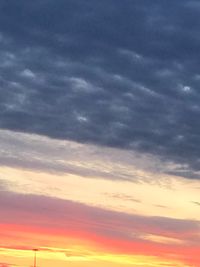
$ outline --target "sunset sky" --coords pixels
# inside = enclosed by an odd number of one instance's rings
[[[0,0],[0,267],[34,267],[34,249],[37,249],[37,267],[200,267],[200,58],[200,0],[9,0]]]

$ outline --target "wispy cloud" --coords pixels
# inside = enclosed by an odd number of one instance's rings
[[[192,201],[192,203],[198,206],[200,206],[200,202],[194,201]]]

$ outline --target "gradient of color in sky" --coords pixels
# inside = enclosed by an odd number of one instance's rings
[[[22,267],[33,266],[33,248],[38,248],[37,263],[39,267],[103,267],[200,267],[200,59],[200,2],[193,0],[56,0],[0,0],[0,267]]]

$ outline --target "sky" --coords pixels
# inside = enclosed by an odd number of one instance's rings
[[[0,267],[34,267],[34,249],[39,249],[36,253],[36,265],[42,267],[200,267],[200,105],[200,36],[200,2],[196,0],[56,0],[0,0],[0,7]]]

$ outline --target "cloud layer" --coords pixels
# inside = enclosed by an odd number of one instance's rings
[[[46,135],[60,139],[69,139],[81,142],[88,142],[106,146],[111,146],[148,152],[161,155],[164,159],[168,159],[188,165],[182,176],[193,177],[192,171],[199,171],[199,152],[200,134],[199,121],[200,107],[199,82],[200,78],[198,56],[200,47],[199,32],[200,21],[199,17],[200,7],[197,1],[177,1],[170,5],[165,1],[148,1],[120,0],[98,1],[90,0],[86,2],[78,0],[60,1],[56,4],[53,0],[43,1],[37,0],[33,2],[22,0],[15,2],[8,0],[2,0],[0,4],[0,55],[1,59],[0,68],[0,128],[16,130]]]

